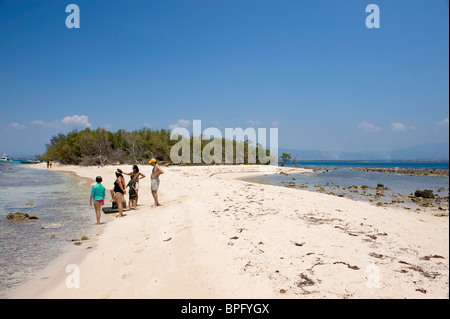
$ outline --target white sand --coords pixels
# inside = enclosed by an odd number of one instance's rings
[[[97,236],[77,247],[77,252],[64,256],[11,296],[15,298],[449,298],[449,217],[437,217],[424,212],[416,213],[402,209],[377,207],[363,202],[302,190],[249,183],[234,179],[260,173],[267,167],[248,166],[171,167],[161,176],[160,201],[165,206],[153,209],[150,188],[150,166],[144,166],[140,169],[148,177],[140,183],[140,210],[128,212],[123,219],[112,218],[105,224],[97,228]],[[116,167],[92,168],[56,165],[53,169],[74,172],[80,176],[93,179],[98,175],[103,176],[105,187],[111,188]],[[80,288],[66,288],[66,264],[77,264],[80,268]],[[131,166],[122,166],[123,171],[131,171]],[[292,168],[277,168],[284,171],[296,171]],[[422,257],[435,255],[442,257],[428,259]]]

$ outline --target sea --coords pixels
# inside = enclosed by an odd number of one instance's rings
[[[401,162],[379,161],[302,161],[295,163],[301,166],[310,167],[338,168],[348,168],[352,167],[359,168],[394,168],[417,169],[449,169],[449,162]],[[293,163],[289,162],[286,162],[285,166],[293,166]]]
[[[388,189],[378,201],[384,203],[390,202],[393,196],[411,196],[417,190],[431,189],[436,194],[443,198],[449,196],[449,176],[410,176],[406,174],[354,170],[357,168],[394,168],[417,169],[449,169],[449,163],[435,162],[357,162],[331,161],[312,161],[310,162],[298,162],[299,167],[315,169],[320,169],[315,172],[309,173],[291,173],[287,175],[281,174],[265,174],[244,178],[245,181],[280,186],[290,186],[294,185],[299,186],[303,189],[316,192],[331,193],[338,195],[346,194],[345,196],[353,199],[372,202],[374,198],[366,195],[374,195],[377,184],[382,184]],[[353,186],[361,186],[363,185],[369,186],[373,190],[354,194],[342,188]],[[405,203],[393,205],[413,209],[421,208],[413,203]],[[292,163],[287,162],[284,166],[292,166]]]
[[[68,251],[74,244],[71,239],[91,234],[94,229],[95,219],[93,209],[89,207],[89,187],[83,185],[83,180],[64,173],[47,170],[40,170],[24,165],[13,162],[13,163],[0,164],[0,298],[5,298],[15,289],[34,276],[51,262],[63,253]],[[12,223],[6,220],[7,213],[20,212],[38,216],[40,219]]]

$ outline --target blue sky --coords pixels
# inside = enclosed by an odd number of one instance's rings
[[[148,126],[157,129],[188,125],[195,119],[202,120],[203,127],[278,127],[280,148],[349,151],[388,150],[427,143],[448,142],[449,68],[449,0],[415,1],[310,0],[306,1],[230,0],[173,0],[155,1],[45,0],[0,0],[0,153],[17,154],[39,154],[45,150],[45,145],[54,134],[88,126],[130,130]],[[381,29],[367,29],[365,6],[373,2],[380,7]],[[80,9],[80,29],[66,29],[66,5],[76,3]]]

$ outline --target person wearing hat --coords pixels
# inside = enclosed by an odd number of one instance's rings
[[[164,173],[164,172],[157,163],[156,159],[152,158],[149,162],[153,167],[151,177],[151,187],[152,195],[155,201],[153,206],[151,207],[154,208],[160,206],[158,199],[158,194],[157,192],[159,188],[160,181],[159,176]]]

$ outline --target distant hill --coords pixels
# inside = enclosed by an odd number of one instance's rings
[[[449,161],[449,143],[433,143],[429,144],[424,144],[397,150],[387,151],[361,152],[322,151],[312,150],[298,150],[278,148],[280,156],[283,152],[292,154],[292,156],[297,156],[297,160],[303,161],[306,160],[359,160],[376,160],[383,161],[387,160],[398,161]]]

